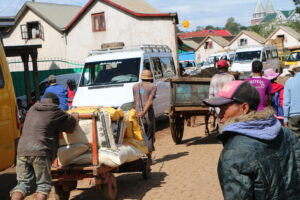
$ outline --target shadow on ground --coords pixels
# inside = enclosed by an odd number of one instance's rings
[[[4,174],[0,174],[0,184],[1,182],[0,191],[0,199],[3,200],[9,200],[9,193],[11,189],[15,187],[17,183],[16,178],[16,174],[14,173],[6,173]]]
[[[205,137],[199,137],[199,136],[191,138],[184,140],[182,140],[181,144],[185,144],[187,146],[195,145],[208,144],[219,144],[220,142],[221,141],[217,140],[217,135],[219,134],[215,133],[212,133],[207,136]]]
[[[143,179],[141,173],[122,174],[117,177],[118,189],[118,195],[117,199],[119,200],[126,199],[142,199],[148,191],[156,187],[162,187],[165,182],[164,180],[167,175],[166,173],[162,172],[153,172],[150,179],[146,180]],[[101,191],[98,191],[94,188],[87,188],[89,189],[81,188],[77,188],[78,190],[82,190],[84,191],[80,194],[72,198],[72,200],[83,200],[100,199],[104,199],[104,196]]]
[[[168,116],[164,116],[166,115],[162,116],[157,119],[156,120],[156,132],[160,131],[164,129],[169,128],[169,120]]]
[[[166,155],[161,158],[157,159],[155,159],[155,164],[158,163],[164,162],[180,158],[181,157],[189,155],[189,152],[181,152],[179,153]]]

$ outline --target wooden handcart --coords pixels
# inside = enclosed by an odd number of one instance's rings
[[[209,87],[211,78],[182,77],[171,80],[171,105],[169,111],[169,120],[171,131],[173,141],[177,144],[181,143],[184,131],[184,123],[185,119],[189,119],[191,116],[208,115],[209,111],[208,107],[204,105],[202,101],[208,97],[209,91]],[[206,134],[210,133],[206,125],[206,127]]]
[[[148,179],[151,175],[151,160],[146,156],[138,160],[132,162],[126,163],[116,168],[109,167],[99,163],[98,151],[97,142],[97,124],[96,122],[98,115],[96,112],[91,114],[79,114],[79,119],[92,119],[92,165],[69,165],[65,167],[58,167],[58,163],[56,159],[54,162],[51,170],[52,178],[52,184],[54,185],[55,193],[55,200],[65,200],[69,199],[71,190],[76,189],[78,180],[88,180],[93,181],[96,189],[103,191],[104,197],[108,200],[112,200],[116,199],[118,190],[116,178],[114,177],[113,173],[136,172],[142,172],[143,179]]]

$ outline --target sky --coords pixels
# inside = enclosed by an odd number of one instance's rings
[[[144,0],[162,12],[177,12],[179,19],[179,24],[184,20],[188,20],[190,23],[190,27],[186,29],[179,26],[182,30],[186,31],[190,31],[194,30],[198,26],[204,26],[210,25],[224,27],[226,23],[226,20],[230,17],[234,17],[235,21],[245,26],[249,26],[252,15],[256,5],[257,0]],[[0,0],[0,16],[14,16],[23,4],[24,4],[25,0]],[[290,10],[295,8],[293,0],[271,0],[276,11],[277,10]],[[89,0],[35,0],[38,2],[60,3],[84,6]],[[266,4],[267,0],[261,0],[264,7]]]

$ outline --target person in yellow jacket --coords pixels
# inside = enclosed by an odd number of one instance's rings
[[[154,146],[155,138],[155,118],[153,106],[153,101],[156,95],[156,91],[157,89],[155,85],[153,83],[153,76],[151,71],[147,70],[143,70],[141,74],[142,83],[138,83],[133,86],[133,94],[134,98],[135,108],[138,114],[138,117],[142,118],[143,123],[145,128],[145,141],[148,147],[148,150],[151,155],[151,152],[155,150]]]

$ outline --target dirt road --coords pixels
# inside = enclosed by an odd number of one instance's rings
[[[223,200],[222,193],[218,181],[216,170],[218,158],[223,146],[215,140],[215,134],[205,138],[203,125],[196,127],[185,127],[183,143],[179,145],[175,145],[171,139],[169,125],[165,120],[158,123],[158,128],[156,145],[156,151],[154,154],[155,163],[152,167],[152,177],[148,180],[143,180],[140,173],[121,174],[117,176],[118,186],[119,190],[118,195],[118,199],[125,199],[162,200],[175,199],[182,200],[186,199],[193,200]],[[80,181],[76,190],[71,192],[71,199],[76,200],[86,200],[103,199],[102,194],[91,187],[87,181]],[[8,199],[8,192],[15,184],[15,175],[12,168],[0,174],[0,200]],[[34,200],[33,195],[25,199],[27,200]],[[51,194],[49,199],[53,200],[53,194]]]

